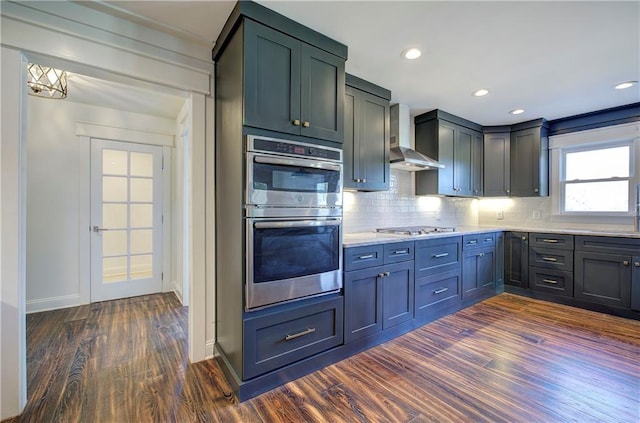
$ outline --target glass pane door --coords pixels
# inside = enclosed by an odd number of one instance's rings
[[[161,215],[160,198],[162,154],[161,147],[148,146],[101,140],[92,140],[92,276],[92,301],[97,301],[161,291],[160,261],[158,253],[161,246]]]

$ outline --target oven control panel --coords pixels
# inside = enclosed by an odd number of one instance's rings
[[[292,156],[325,159],[335,161],[341,161],[341,152],[340,150],[327,147],[307,145],[307,144],[268,139],[260,138],[253,138],[253,150],[256,151],[270,152],[278,154],[284,154]]]

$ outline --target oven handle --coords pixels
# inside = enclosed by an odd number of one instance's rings
[[[335,164],[323,162],[317,162],[308,160],[304,160],[285,158],[281,158],[265,156],[254,156],[254,161],[258,163],[273,164],[277,165],[294,166],[298,166],[302,167],[323,169],[337,171],[341,171],[341,166]]]
[[[337,226],[341,224],[341,220],[337,219],[332,219],[328,220],[310,220],[288,221],[266,222],[258,222],[254,223],[255,228],[277,228],[300,227],[329,226]]]

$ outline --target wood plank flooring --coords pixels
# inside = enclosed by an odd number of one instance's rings
[[[503,294],[425,326],[413,332],[238,405],[217,365],[212,361],[190,364],[187,358],[187,311],[172,294],[158,294],[29,315],[27,325],[28,404],[23,414],[10,422],[381,422],[560,422],[565,421],[640,422],[640,322],[511,295]]]

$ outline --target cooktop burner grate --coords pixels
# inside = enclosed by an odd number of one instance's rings
[[[447,227],[425,226],[409,226],[405,227],[401,227],[379,228],[375,231],[379,233],[384,233],[404,235],[418,235],[434,233],[453,232],[457,231],[455,227]]]

